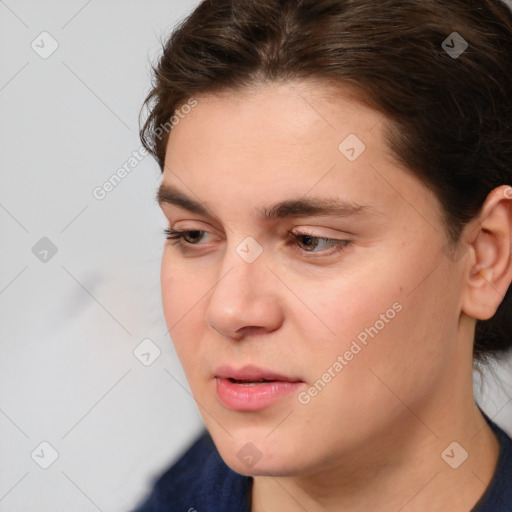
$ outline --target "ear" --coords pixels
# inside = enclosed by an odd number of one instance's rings
[[[512,281],[512,187],[502,186],[490,191],[477,217],[470,222],[464,230],[463,237],[470,233],[471,240],[469,242],[470,257],[466,259],[467,265],[465,273],[465,282],[462,293],[462,311],[471,317],[481,320],[487,320],[493,316],[501,303]]]

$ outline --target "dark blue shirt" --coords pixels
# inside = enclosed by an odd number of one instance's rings
[[[243,476],[230,469],[221,458],[209,434],[206,430],[181,457],[176,463],[154,482],[152,491],[143,504],[132,512],[250,512],[252,477]],[[500,452],[494,476],[483,496],[470,512],[512,512],[512,439],[497,425],[484,415],[500,442]]]

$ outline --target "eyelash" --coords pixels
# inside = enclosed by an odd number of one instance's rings
[[[321,254],[326,251],[317,252],[301,250],[295,246],[295,250],[299,251],[305,254],[319,254],[322,256],[329,256],[342,251],[352,242],[348,240],[342,240],[323,237],[317,237],[305,232],[298,232],[294,233],[290,232],[290,244],[304,237],[308,237],[314,240],[327,242],[334,245],[334,250],[326,254]],[[163,230],[166,235],[167,240],[169,240],[183,252],[187,252],[192,246],[201,244],[193,244],[185,241],[184,236],[190,233],[207,233],[207,231],[201,230],[185,230],[181,231],[168,228]],[[309,257],[316,257],[314,256],[306,256]]]

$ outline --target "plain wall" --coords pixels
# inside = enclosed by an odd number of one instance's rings
[[[0,508],[1,512],[127,511],[147,492],[151,479],[166,467],[200,431],[202,423],[174,351],[162,314],[159,277],[164,221],[153,199],[161,176],[156,162],[148,156],[130,168],[128,175],[100,200],[93,194],[141,148],[138,133],[138,112],[150,85],[149,63],[160,50],[159,38],[196,5],[194,0],[80,0],[62,1],[8,0],[0,3],[0,138],[1,150],[0,193]],[[482,405],[492,418],[512,433],[512,396],[492,381],[482,394]],[[136,357],[138,345],[142,353],[160,354],[148,367]],[[510,381],[510,369],[498,368]],[[56,52],[46,56],[56,40]]]

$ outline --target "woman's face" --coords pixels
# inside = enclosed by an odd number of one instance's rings
[[[197,97],[198,104],[171,130],[162,182],[190,199],[188,204],[176,200],[177,195],[161,189],[161,206],[172,230],[189,231],[179,247],[169,240],[164,247],[161,276],[164,312],[174,345],[206,426],[226,463],[239,473],[257,475],[310,474],[350,460],[376,461],[401,440],[401,431],[416,431],[418,440],[430,436],[436,410],[448,409],[453,398],[446,390],[456,390],[465,372],[454,371],[455,365],[471,365],[471,346],[458,345],[462,267],[447,256],[440,208],[435,196],[418,180],[396,163],[385,145],[383,116],[354,99],[317,85],[292,83],[264,85],[251,93]],[[230,374],[239,380],[270,380],[279,382],[246,384],[229,381]],[[330,206],[319,215],[318,205]]]

